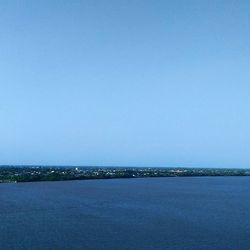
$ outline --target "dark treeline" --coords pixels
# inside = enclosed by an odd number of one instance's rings
[[[0,183],[13,182],[24,182],[47,181],[79,180],[94,179],[126,178],[154,177],[172,177],[205,176],[250,176],[250,169],[215,169],[211,168],[207,169],[203,168],[136,168],[128,167],[130,168],[112,167],[81,167],[24,167],[2,166],[0,169]]]

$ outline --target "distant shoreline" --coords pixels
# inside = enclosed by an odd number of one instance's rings
[[[250,169],[231,169],[227,168],[223,169],[213,168],[160,168],[148,167],[144,168],[136,167],[53,167],[31,166],[24,167],[20,166],[0,166],[0,183],[11,183],[30,182],[53,181],[83,180],[113,179],[130,178],[139,178],[162,177],[200,177],[239,176],[250,176]]]

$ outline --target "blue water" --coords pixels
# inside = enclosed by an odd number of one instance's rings
[[[128,250],[186,249],[219,249],[250,250],[250,177],[181,177],[179,178],[155,178],[77,181],[6,184],[0,184],[0,249],[7,250],[12,249],[61,250],[66,249],[103,250]]]

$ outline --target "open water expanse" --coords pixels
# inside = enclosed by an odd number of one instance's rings
[[[127,179],[51,182],[7,184],[0,184],[0,250],[27,250],[31,249],[40,250],[62,250],[67,249],[102,250],[141,250],[174,249],[179,250],[190,249],[221,249],[250,250],[250,177],[180,177],[176,178],[161,178]]]

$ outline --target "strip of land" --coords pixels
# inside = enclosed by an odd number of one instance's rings
[[[145,168],[131,167],[125,168],[127,167],[55,167],[33,166],[0,166],[0,183],[8,183],[44,181],[52,181],[75,180],[100,179],[123,178],[131,178],[154,177],[172,177],[205,176],[250,176],[250,169],[226,169],[204,168],[151,168],[147,167]]]

